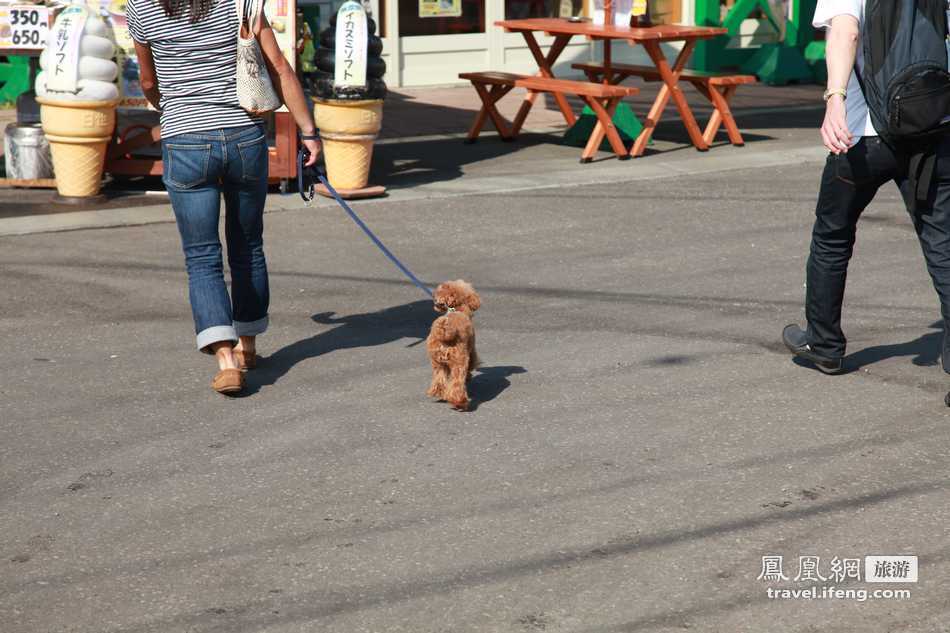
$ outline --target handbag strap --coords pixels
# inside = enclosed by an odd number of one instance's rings
[[[263,16],[263,0],[251,0],[251,7],[249,15],[244,12],[247,7],[245,0],[235,0],[235,4],[238,20],[238,37],[241,38],[242,30],[246,19],[248,25],[250,37],[246,39],[255,39],[257,36],[255,29],[259,31]]]

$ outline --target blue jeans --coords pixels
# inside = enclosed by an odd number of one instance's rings
[[[223,341],[237,342],[239,336],[255,336],[264,332],[268,324],[269,288],[263,245],[263,213],[268,183],[268,150],[264,128],[258,125],[182,134],[162,140],[164,170],[163,179],[173,207],[184,251],[189,282],[189,294],[199,350],[210,353],[210,344]],[[231,298],[225,285],[219,229],[220,201],[223,196],[225,205],[225,232],[231,280]]]

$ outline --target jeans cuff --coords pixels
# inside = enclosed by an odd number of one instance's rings
[[[238,340],[238,336],[235,331],[235,328],[231,326],[213,326],[203,330],[197,334],[196,340],[198,350],[205,353],[211,354],[209,347],[211,344],[223,341],[230,341],[236,343]]]
[[[238,336],[256,336],[266,331],[269,323],[269,316],[264,316],[263,318],[249,322],[234,321],[234,330]]]

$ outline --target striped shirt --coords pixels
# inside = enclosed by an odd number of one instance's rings
[[[259,118],[248,113],[239,105],[236,89],[236,69],[238,17],[235,0],[215,0],[208,14],[197,22],[191,24],[187,4],[182,16],[168,17],[158,0],[128,0],[126,13],[130,35],[134,41],[149,46],[153,56],[161,100],[161,131],[163,139],[184,133],[244,126],[260,122]],[[245,0],[245,14],[249,13],[250,1]]]

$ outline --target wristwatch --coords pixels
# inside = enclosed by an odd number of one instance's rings
[[[842,98],[842,100],[846,100],[847,95],[847,91],[844,89],[826,89],[823,94],[823,99],[826,103],[833,95],[840,95]]]

